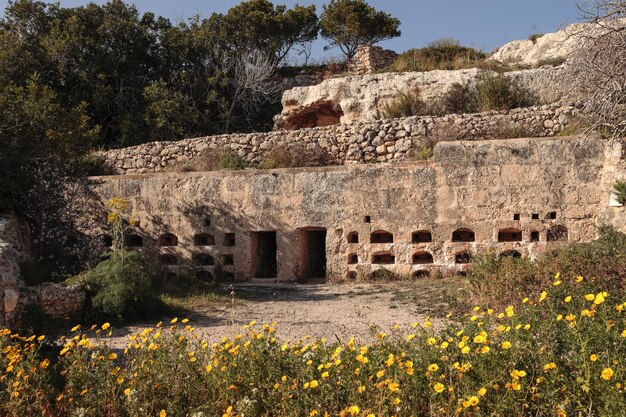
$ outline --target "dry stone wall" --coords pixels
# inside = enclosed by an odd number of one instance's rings
[[[162,171],[175,164],[183,165],[212,152],[228,149],[233,151],[250,163],[261,162],[266,154],[274,149],[295,145],[311,148],[320,148],[327,152],[329,159],[338,164],[397,161],[413,158],[413,154],[434,140],[452,141],[463,139],[473,140],[492,137],[518,135],[542,137],[557,135],[579,111],[580,105],[572,104],[556,104],[498,112],[490,112],[475,114],[451,115],[440,117],[415,117],[304,129],[296,131],[275,131],[264,133],[223,135],[190,139],[173,142],[154,142],[128,148],[107,151],[101,154],[109,166],[117,173],[146,173]]]
[[[370,74],[388,66],[393,62],[398,55],[396,52],[372,45],[362,45],[357,48],[355,55],[348,65],[348,70],[350,74],[359,75]]]
[[[610,202],[612,182],[625,176],[624,142],[577,137],[445,142],[435,145],[433,159],[422,163],[372,164],[297,169],[114,176],[94,178],[92,188],[103,202],[115,196],[128,199],[131,217],[140,221],[132,241],[132,248],[173,274],[195,270],[203,277],[242,280],[265,278],[289,281],[314,277],[364,277],[382,268],[407,276],[420,276],[442,269],[465,270],[469,256],[481,252],[533,257],[562,243],[588,241],[597,237],[597,226],[608,223],[626,231],[626,211]]]
[[[25,286],[21,280],[19,263],[31,257],[27,225],[13,214],[9,213],[0,213],[0,326],[10,326],[14,323],[22,309],[30,305],[38,305],[43,312],[53,317],[62,318],[82,310],[86,300],[86,294],[82,287],[76,285],[72,286],[67,286],[59,284],[47,283],[36,286]]]

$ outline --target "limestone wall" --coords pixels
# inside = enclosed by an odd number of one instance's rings
[[[390,65],[398,55],[398,54],[393,51],[376,46],[370,45],[362,45],[357,48],[355,55],[348,65],[348,69],[349,73],[356,75],[370,74]]]
[[[292,280],[310,277],[310,265],[326,264],[326,276],[366,276],[377,269],[385,268],[404,275],[428,273],[435,269],[465,269],[465,254],[488,251],[532,257],[565,241],[587,241],[595,238],[597,225],[608,223],[626,231],[624,208],[610,205],[611,185],[616,178],[624,176],[623,142],[581,138],[538,138],[483,141],[442,142],[436,145],[432,161],[420,163],[358,165],[282,170],[135,175],[94,178],[92,189],[104,201],[115,196],[129,199],[132,217],[141,223],[134,241],[135,249],[173,273],[192,269],[194,265],[205,274],[217,275],[219,264],[225,277],[243,280],[270,275],[280,280]],[[275,261],[275,275],[258,266],[270,264]],[[176,235],[176,245],[160,237],[167,233]],[[474,233],[473,241],[465,242],[464,228]],[[263,258],[263,253],[270,253],[272,259]]]
[[[36,286],[25,286],[21,280],[19,263],[31,257],[27,225],[13,214],[4,212],[0,217],[0,326],[9,326],[13,324],[22,309],[29,305],[38,305],[43,312],[53,317],[62,318],[82,310],[86,300],[86,294],[80,286],[65,286],[60,284],[46,283]]]
[[[536,107],[517,109],[506,112],[494,112],[436,117],[417,117],[322,127],[292,131],[274,131],[266,133],[238,134],[204,137],[172,142],[154,142],[128,148],[112,150],[102,153],[108,165],[118,173],[140,173],[159,172],[174,164],[185,164],[205,154],[223,149],[231,149],[250,162],[260,162],[270,150],[296,144],[325,150],[331,160],[338,164],[353,163],[394,161],[414,159],[413,154],[434,139],[448,141],[464,139],[481,139],[496,136],[521,134],[540,137],[557,135],[579,110],[576,104],[553,104]]]

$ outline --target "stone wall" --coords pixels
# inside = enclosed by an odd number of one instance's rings
[[[173,274],[194,269],[205,278],[221,276],[225,279],[243,280],[265,278],[287,281],[315,277],[322,273],[327,277],[366,276],[382,267],[402,275],[422,276],[438,269],[465,269],[467,256],[488,251],[508,255],[533,257],[566,241],[577,242],[595,239],[598,225],[611,224],[626,231],[625,209],[610,203],[612,183],[625,176],[624,142],[577,137],[445,142],[436,144],[432,161],[418,163],[370,164],[298,169],[115,176],[93,178],[92,190],[103,202],[115,196],[129,200],[130,216],[141,223],[132,241],[135,250]]]
[[[419,89],[422,98],[427,102],[442,97],[454,84],[471,85],[484,70],[474,68],[458,70],[439,70],[424,72],[384,73],[328,79],[314,86],[298,87],[285,91],[282,97],[282,112],[275,117],[275,126],[282,126],[291,114],[320,101],[329,101],[339,106],[343,114],[341,123],[353,123],[359,121],[371,121],[378,118],[384,104],[395,97],[399,91],[405,92]],[[536,94],[541,103],[551,103],[557,101],[570,101],[572,90],[571,83],[567,81],[565,66],[559,66],[509,72],[506,74],[528,88]]]
[[[396,52],[384,49],[380,47],[371,45],[362,45],[357,48],[355,55],[348,65],[348,70],[350,74],[357,75],[371,74],[390,65],[398,55]]]
[[[10,326],[14,323],[22,309],[29,305],[38,305],[43,312],[53,317],[62,318],[82,310],[86,300],[86,295],[81,286],[65,286],[60,284],[46,283],[36,286],[25,286],[21,280],[19,263],[31,258],[27,224],[12,213],[0,213],[0,326]]]
[[[175,164],[181,165],[193,163],[204,155],[229,148],[251,163],[261,162],[265,155],[273,149],[283,148],[297,144],[310,148],[321,148],[327,152],[330,160],[338,164],[405,160],[413,158],[414,153],[435,140],[483,139],[496,136],[503,137],[519,135],[540,137],[556,135],[579,110],[576,104],[553,104],[538,107],[517,109],[510,111],[445,116],[441,117],[417,117],[322,127],[292,131],[275,131],[264,133],[223,135],[190,139],[173,142],[154,142],[128,148],[107,151],[101,154],[109,166],[117,173],[145,173],[162,171]]]

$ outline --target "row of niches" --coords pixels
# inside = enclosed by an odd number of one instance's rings
[[[524,233],[521,229],[513,228],[507,228],[498,230],[497,242],[520,242],[524,241]],[[545,241],[564,241],[568,240],[568,231],[567,227],[560,225],[553,225],[545,231]],[[369,244],[375,244],[394,243],[394,234],[385,230],[378,230],[371,233],[369,237]],[[459,228],[452,233],[451,238],[451,242],[476,242],[475,232],[467,228]],[[416,244],[434,242],[431,230],[419,230],[411,234],[411,243]],[[354,231],[347,234],[347,244],[359,244],[359,233]],[[530,242],[537,242],[541,241],[541,232],[538,230],[532,230],[527,240]]]
[[[216,246],[216,239],[214,235],[207,233],[199,233],[194,235],[192,240],[193,246]],[[156,246],[161,247],[175,247],[179,245],[179,238],[175,235],[171,233],[164,233],[157,238]],[[144,237],[138,234],[137,233],[124,235],[124,246],[131,248],[144,246]],[[222,246],[227,247],[234,247],[236,242],[235,233],[225,233],[222,242]],[[111,236],[107,235],[101,235],[106,247],[111,247],[113,243]]]
[[[227,254],[221,255],[216,261],[216,257],[206,253],[194,253],[191,258],[193,267],[209,267],[218,265],[223,266],[234,266],[234,256],[231,254]],[[174,254],[169,253],[159,255],[157,259],[159,265],[166,267],[179,265],[179,258]]]
[[[407,262],[397,262],[394,253],[387,251],[375,252],[371,257],[370,263],[374,265],[408,264],[417,265],[425,265],[436,264],[433,255],[427,251],[419,251],[414,253]],[[455,264],[466,264],[470,262],[472,255],[469,251],[461,251],[454,255]],[[350,253],[346,262],[350,265],[356,265],[362,263],[357,253]],[[515,250],[506,250],[500,253],[500,256],[506,257],[521,258],[521,253]]]

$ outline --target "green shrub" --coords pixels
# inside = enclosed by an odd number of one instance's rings
[[[613,192],[615,193],[617,201],[621,204],[626,204],[626,181],[622,181],[618,180],[613,184]]]
[[[450,114],[454,113],[458,114],[467,113],[473,113],[477,111],[477,102],[476,91],[468,85],[463,85],[455,82],[451,87],[444,95],[442,98],[441,104],[445,113]]]
[[[386,102],[383,106],[381,113],[383,119],[390,119],[414,116],[421,116],[429,114],[429,109],[426,103],[422,99],[419,89],[415,89],[408,92],[400,92],[393,98]]]
[[[101,156],[97,156],[92,154],[88,154],[81,157],[76,161],[75,165],[75,169],[80,175],[95,176],[113,175],[115,173],[113,169],[107,165],[105,159]]]
[[[478,111],[501,110],[509,110],[514,108],[531,106],[537,104],[537,100],[530,91],[518,85],[508,77],[500,73],[484,72],[478,78],[475,85],[477,105]]]
[[[323,166],[328,164],[328,154],[324,149],[317,147],[312,149],[300,144],[296,144],[290,146],[274,147],[263,156],[263,160],[260,164],[260,168],[265,169],[288,168],[319,166]]]
[[[249,166],[245,159],[240,156],[232,150],[226,150],[219,155],[218,166],[218,170],[241,170],[245,169]]]
[[[550,286],[550,279],[558,272],[564,277],[572,278],[580,275],[587,278],[598,286],[619,296],[626,294],[626,234],[616,231],[610,227],[600,227],[599,238],[593,242],[568,244],[542,254],[534,261],[524,258],[501,257],[495,254],[483,254],[473,258],[468,274],[472,296],[461,302],[464,308],[473,303],[495,306],[501,306],[512,304],[524,294],[537,294],[539,290]]]
[[[123,249],[112,251],[107,259],[102,261],[93,269],[72,280],[74,282],[79,282],[86,286],[91,295],[91,306],[96,312],[119,319],[129,319],[149,315],[154,304],[147,301],[152,299],[151,280],[143,269],[139,255],[134,252],[129,252]]]
[[[440,43],[436,42],[424,48],[415,49],[411,49],[398,56],[394,61],[387,70],[399,72],[416,71],[451,70],[476,67],[486,56],[484,52],[471,48],[445,41]]]

